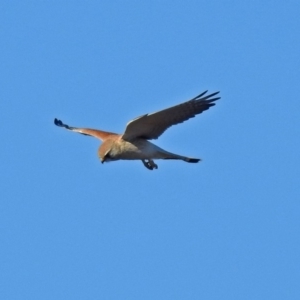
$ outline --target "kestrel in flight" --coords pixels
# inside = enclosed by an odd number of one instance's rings
[[[206,96],[207,90],[199,95],[188,101],[178,105],[153,113],[143,115],[128,122],[124,134],[119,134],[93,129],[72,127],[65,124],[61,121],[57,119],[54,120],[55,125],[65,128],[69,130],[100,139],[103,142],[99,148],[98,155],[102,163],[112,161],[121,160],[141,160],[146,168],[150,170],[157,169],[157,165],[154,163],[154,159],[176,159],[191,163],[196,163],[201,160],[197,158],[191,158],[175,154],[162,149],[147,140],[156,139],[167,129],[172,126],[183,122],[206,110],[215,105],[214,101],[220,99],[220,97],[213,97],[220,92],[216,92]]]

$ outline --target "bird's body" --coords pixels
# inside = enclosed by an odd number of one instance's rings
[[[219,97],[211,99],[210,98],[219,92],[200,98],[207,92],[205,92],[187,102],[152,114],[147,114],[133,120],[128,123],[125,131],[123,135],[94,129],[72,127],[67,125],[56,119],[54,121],[55,125],[86,135],[95,137],[103,141],[98,151],[98,155],[102,163],[106,161],[127,160],[141,160],[146,167],[151,170],[158,168],[152,159],[176,159],[194,163],[200,161],[200,159],[187,157],[168,152],[148,141],[150,139],[155,139],[165,131],[168,127],[182,122],[206,110],[211,106],[216,104],[211,102],[219,100]]]
[[[110,139],[106,141],[100,146],[99,150],[100,158],[104,157],[106,149],[109,148],[111,149],[106,157],[106,161],[113,160],[121,160],[119,159],[125,160],[146,159],[150,158],[155,159],[159,159],[163,158],[163,152],[165,151],[160,148],[152,143],[144,139],[138,138],[132,141],[123,140],[120,135],[117,139]]]

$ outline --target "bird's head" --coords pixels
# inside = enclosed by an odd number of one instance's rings
[[[100,146],[98,151],[98,155],[101,161],[101,163],[108,162],[114,160],[115,160],[115,152],[113,146],[113,142],[108,140],[109,141],[106,141]]]

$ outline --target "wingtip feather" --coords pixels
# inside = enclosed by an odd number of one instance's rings
[[[220,93],[220,91],[215,92],[211,94],[204,96],[208,91],[207,89],[206,91],[205,91],[197,96],[191,99],[190,101],[196,100],[197,101],[215,101],[221,98],[222,97],[218,97],[211,99],[212,97]]]
[[[62,126],[63,125],[62,121],[57,119],[56,117],[54,120],[54,124],[57,126]]]

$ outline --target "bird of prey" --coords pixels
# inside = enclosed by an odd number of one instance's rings
[[[184,103],[153,113],[140,116],[128,122],[124,134],[119,134],[93,129],[72,127],[65,124],[61,121],[55,118],[54,124],[72,131],[97,138],[103,142],[99,148],[98,155],[102,163],[111,161],[122,160],[141,160],[145,167],[150,170],[156,169],[159,167],[155,164],[154,159],[171,159],[182,160],[191,163],[197,163],[201,159],[182,156],[166,151],[150,142],[148,140],[156,139],[167,129],[172,126],[183,122],[206,110],[215,105],[214,101],[220,99],[220,97],[213,97],[220,92],[217,92],[207,95],[207,90],[199,95]]]

